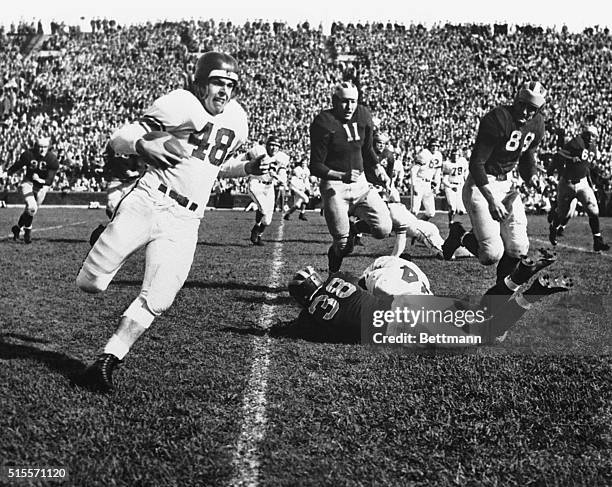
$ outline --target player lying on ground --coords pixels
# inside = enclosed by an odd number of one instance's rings
[[[545,275],[538,278],[522,293],[518,290],[540,271],[555,262],[556,255],[540,250],[541,254],[537,260],[523,258],[513,273],[488,290],[476,306],[465,300],[433,296],[430,290],[429,280],[416,264],[393,256],[380,257],[358,278],[342,273],[336,273],[323,280],[311,266],[299,271],[289,284],[289,293],[304,309],[300,318],[308,317],[321,327],[321,332],[341,333],[347,340],[356,341],[361,336],[362,342],[372,337],[372,333],[395,334],[402,329],[397,322],[374,323],[376,318],[400,309],[424,310],[441,310],[444,314],[462,312],[461,317],[469,310],[476,314],[480,309],[483,320],[466,323],[433,321],[418,319],[409,327],[412,334],[444,335],[477,338],[470,343],[481,344],[491,344],[501,340],[509,330],[533,304],[546,296],[569,290],[573,282],[567,277],[555,278]]]

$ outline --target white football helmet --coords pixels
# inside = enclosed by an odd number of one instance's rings
[[[420,268],[414,263],[398,257],[390,256],[383,256],[375,260],[364,272],[362,276],[366,289],[376,296],[420,295],[431,295],[430,284],[429,280]]]

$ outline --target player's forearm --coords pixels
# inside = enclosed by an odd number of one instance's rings
[[[495,201],[495,197],[488,182],[486,182],[488,183],[481,186],[478,186],[478,188],[485,199],[490,203],[494,201]]]
[[[220,178],[237,178],[244,177],[248,175],[254,173],[252,168],[255,163],[254,161],[250,161],[242,157],[236,157],[227,160],[221,165],[220,170],[218,176]]]
[[[134,123],[127,124],[114,132],[111,136],[109,143],[112,149],[119,154],[138,154],[136,147],[136,142],[145,135],[146,131],[140,124]]]
[[[518,167],[518,171],[522,179],[526,182],[531,180],[533,176],[537,173],[535,155],[532,151],[528,151],[520,157]]]

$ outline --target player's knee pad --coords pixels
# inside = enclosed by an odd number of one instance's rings
[[[34,216],[37,212],[38,208],[37,205],[28,205],[27,210],[26,208],[27,213],[31,216]]]
[[[145,300],[149,310],[155,315],[159,315],[168,309],[173,303],[175,298],[183,283],[176,280],[176,282],[169,282],[168,280],[164,280],[164,282],[160,282],[150,288],[146,294]]]
[[[106,290],[112,278],[109,278],[105,276],[99,276],[94,274],[84,267],[82,267],[79,272],[76,279],[76,283],[79,288],[84,291],[90,293],[97,293]]]

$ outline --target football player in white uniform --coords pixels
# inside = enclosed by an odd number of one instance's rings
[[[299,164],[294,167],[292,175],[290,179],[290,186],[293,196],[293,205],[284,216],[284,220],[289,220],[292,213],[298,209],[300,210],[299,219],[302,220],[307,221],[305,214],[306,205],[308,204],[310,199],[308,193],[310,186],[310,172],[308,168],[306,160],[302,160]]]
[[[263,155],[270,167],[270,171],[266,174],[262,175],[249,175],[248,190],[253,201],[257,206],[255,224],[251,231],[250,239],[254,246],[263,246],[262,235],[266,227],[270,225],[273,217],[275,198],[276,167],[286,167],[289,162],[289,156],[285,153],[279,150],[280,146],[280,139],[276,136],[271,134],[266,141],[265,146],[258,145],[252,148],[245,156],[247,160],[255,160]]]
[[[469,164],[466,158],[462,156],[461,151],[458,147],[452,152],[450,160],[444,161],[442,167],[442,184],[448,206],[448,218],[449,226],[453,223],[455,214],[465,214],[466,212],[462,199],[462,192],[464,183],[467,177]]]
[[[103,354],[84,372],[83,384],[90,388],[106,392],[113,389],[112,373],[136,341],[150,326],[154,319],[170,307],[189,274],[195,251],[199,225],[217,177],[239,177],[266,172],[267,168],[263,158],[251,161],[236,157],[236,152],[248,137],[247,114],[232,97],[238,80],[238,63],[231,55],[217,52],[207,52],[199,58],[190,90],[178,89],[156,99],[137,122],[126,124],[111,135],[110,144],[115,152],[123,154],[139,154],[147,164],[147,169],[134,188],[121,202],[113,218],[88,254],[76,279],[79,288],[90,293],[104,291],[127,258],[143,246],[146,250],[144,279],[140,293],[124,312],[119,321],[119,326],[105,346]]]
[[[412,212],[420,218],[426,220],[435,216],[435,196],[439,188],[441,176],[442,162],[442,153],[438,150],[439,144],[437,138],[432,138],[429,142],[427,148],[422,149],[416,156],[414,164],[411,169],[412,199]],[[420,216],[421,205],[423,205],[424,213]]]

